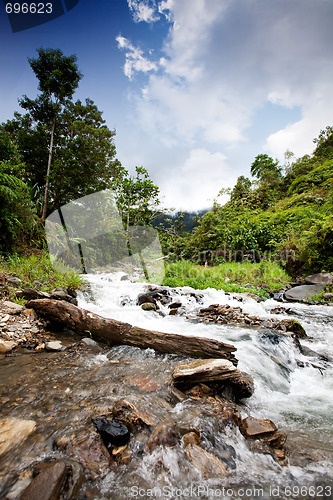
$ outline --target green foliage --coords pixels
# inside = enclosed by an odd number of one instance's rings
[[[22,280],[22,287],[34,287],[37,279],[41,284],[40,290],[48,292],[57,287],[62,287],[75,289],[79,289],[85,282],[83,277],[74,273],[64,266],[63,267],[57,266],[57,269],[53,268],[48,255],[40,252],[33,255],[22,257],[15,254],[6,258],[5,260],[0,262],[0,271],[11,275],[15,275]]]
[[[121,177],[116,180],[113,184],[116,194],[117,206],[123,221],[127,233],[129,230],[130,226],[145,225],[150,225],[154,218],[158,215],[157,208],[159,204],[159,189],[149,177],[147,170],[142,166],[136,168],[136,177],[131,176],[128,172],[123,169]]]
[[[35,220],[32,204],[30,200],[28,188],[24,182],[15,175],[20,169],[25,167],[19,163],[20,159],[14,144],[10,140],[6,134],[0,134],[0,252],[5,252],[13,249],[22,235],[32,230],[34,226]]]
[[[266,155],[258,155],[251,167],[251,172],[259,181],[251,184],[245,176],[240,177],[231,193],[231,200],[222,206],[215,202],[212,210],[204,215],[192,235],[184,240],[174,240],[172,246],[174,258],[181,257],[195,261],[199,253],[202,257],[200,261],[212,264],[250,258],[256,261],[269,258],[278,259],[288,272],[295,275],[320,271],[324,269],[329,272],[333,270],[333,158],[328,157],[332,138],[332,127],[328,127],[320,134],[314,156],[307,155],[291,163],[292,153],[288,154],[288,167],[283,178],[281,168],[276,161]]]
[[[230,262],[207,268],[182,259],[181,261],[167,264],[165,277],[163,284],[171,287],[182,286],[190,286],[196,289],[214,288],[218,289],[222,289],[227,292],[249,292],[264,297],[268,297],[268,291],[278,291],[290,281],[290,277],[281,268],[276,262],[265,261],[255,264],[248,262],[237,263],[235,262]]]

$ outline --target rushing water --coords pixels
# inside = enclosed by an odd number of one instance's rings
[[[222,477],[204,478],[187,459],[182,446],[159,446],[147,453],[143,436],[137,435],[131,440],[132,460],[102,472],[90,480],[78,498],[110,499],[151,498],[333,498],[333,364],[313,354],[304,357],[289,337],[273,335],[262,329],[202,323],[189,320],[200,308],[217,303],[240,307],[247,313],[265,318],[272,317],[271,310],[281,304],[272,300],[259,303],[249,297],[240,302],[237,298],[212,289],[197,292],[196,297],[189,288],[172,290],[173,298],[182,302],[185,315],[169,316],[167,306],[159,312],[143,311],[136,303],[137,295],[145,290],[145,285],[123,281],[121,273],[113,275],[89,275],[92,293],[80,295],[79,305],[96,313],[153,330],[214,338],[236,345],[239,368],[253,376],[255,384],[255,394],[239,406],[243,418],[250,415],[259,418],[269,418],[288,436],[286,447],[288,459],[280,464],[269,455],[251,452],[238,428],[219,428],[217,416],[203,411],[200,402],[188,399],[177,403],[168,396],[168,386],[172,370],[179,360],[176,356],[157,354],[153,351],[121,346],[95,353],[88,349],[69,350],[58,354],[24,354],[17,358],[6,358],[6,375],[2,372],[0,384],[6,406],[2,414],[37,420],[37,434],[32,435],[22,446],[5,459],[1,474],[5,484],[10,474],[20,477],[29,465],[44,457],[61,457],[61,451],[54,451],[53,442],[58,436],[74,434],[91,426],[91,416],[105,412],[117,399],[125,398],[156,422],[168,422],[179,427],[200,429],[204,448],[227,463],[227,473]],[[295,317],[307,331],[308,338],[301,341],[302,345],[321,355],[333,359],[333,307],[308,305],[282,304],[289,312],[275,317]]]

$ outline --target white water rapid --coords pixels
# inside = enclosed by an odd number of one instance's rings
[[[80,294],[79,306],[99,314],[153,330],[214,338],[235,345],[240,369],[252,375],[255,386],[254,395],[240,404],[242,417],[251,416],[271,419],[279,429],[287,434],[287,459],[283,465],[274,460],[271,456],[250,451],[239,430],[222,433],[215,429],[213,418],[205,420],[206,442],[211,452],[221,456],[228,451],[231,467],[223,478],[204,478],[184,460],[183,455],[174,447],[159,447],[136,463],[135,470],[123,466],[118,470],[114,469],[99,482],[100,498],[124,499],[129,498],[290,498],[333,498],[333,364],[314,353],[333,359],[333,307],[290,303],[283,304],[270,300],[259,303],[250,298],[244,298],[242,303],[234,297],[216,289],[198,290],[180,288],[172,291],[173,299],[181,302],[187,313],[182,316],[170,316],[167,306],[159,312],[143,311],[136,303],[137,296],[146,289],[146,285],[121,280],[122,273],[89,275],[92,294]],[[221,325],[190,321],[185,317],[204,307],[217,303],[240,307],[247,313],[261,317],[296,318],[302,325],[309,337],[300,343],[315,352],[304,356],[290,338],[252,327]],[[137,364],[146,365],[148,377],[152,358],[156,357],[160,370],[168,371],[170,356],[163,356],[129,347],[115,347],[107,355],[95,355],[94,363],[105,365],[116,359],[122,362],[137,357]],[[194,426],[201,423],[187,400],[173,406],[170,413],[181,422],[192,417]],[[277,307],[286,308],[285,314],[272,315],[270,311]]]

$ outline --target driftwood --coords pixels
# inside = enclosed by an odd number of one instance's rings
[[[128,345],[143,348],[151,348],[160,353],[167,353],[200,358],[222,358],[230,360],[236,366],[237,361],[233,353],[236,349],[233,345],[224,343],[213,339],[175,334],[163,333],[133,326],[129,324],[112,319],[103,317],[64,301],[48,299],[30,300],[25,307],[34,309],[37,313],[78,333],[85,335],[89,332],[93,338],[113,345]]]
[[[245,397],[250,397],[254,391],[253,379],[250,375],[237,369],[231,362],[225,359],[205,359],[201,360],[186,361],[178,364],[174,369],[172,375],[174,384],[187,386],[199,383],[208,383],[212,382],[229,386],[237,399],[241,399]]]

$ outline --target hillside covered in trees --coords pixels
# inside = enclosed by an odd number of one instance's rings
[[[216,202],[211,210],[203,216],[193,233],[182,238],[170,233],[166,241],[166,251],[176,259],[183,258],[199,263],[212,265],[227,261],[275,259],[290,273],[294,275],[325,270],[329,272],[333,270],[333,127],[327,126],[314,141],[315,145],[314,153],[292,161],[293,157],[292,153],[286,154],[286,162],[283,167],[266,154],[259,154],[249,168],[254,180],[241,176],[230,192],[230,200],[222,206]]]

